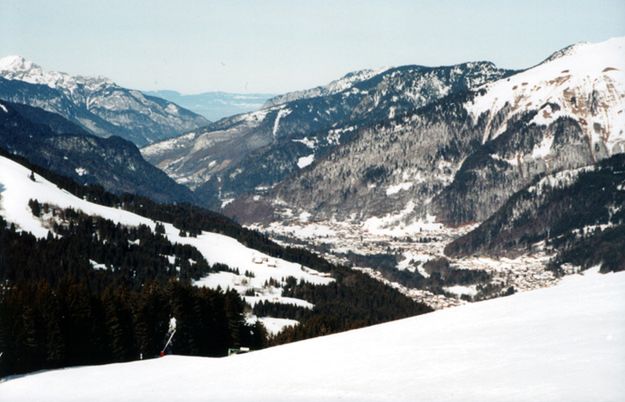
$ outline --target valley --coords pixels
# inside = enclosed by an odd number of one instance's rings
[[[397,290],[416,301],[426,304],[435,309],[440,309],[517,292],[551,286],[559,280],[553,273],[545,269],[553,253],[538,250],[515,258],[475,256],[448,259],[451,266],[463,270],[486,274],[486,279],[466,280],[461,284],[444,277],[434,286],[426,280],[432,275],[425,266],[428,261],[447,258],[443,250],[451,242],[474,229],[475,225],[455,228],[433,223],[413,224],[408,227],[385,229],[377,225],[342,222],[288,221],[252,226],[282,244],[298,246],[313,250],[325,258],[338,264],[344,264],[361,271]]]
[[[230,2],[163,4],[34,4],[25,0],[0,14],[0,19],[0,139],[0,401],[218,401],[622,401],[624,396],[625,274],[625,27],[608,29],[608,21],[625,7],[592,2],[576,17],[580,5],[538,5],[449,2],[348,2],[295,4],[281,0],[243,5]],[[443,20],[433,7],[447,10]]]

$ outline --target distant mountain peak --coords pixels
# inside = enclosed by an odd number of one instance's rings
[[[100,76],[87,76],[79,75],[73,76],[67,73],[58,71],[47,71],[38,64],[19,55],[10,55],[0,59],[0,75],[7,79],[24,81],[30,83],[47,85],[53,88],[70,88],[79,85],[96,88],[105,85],[116,85],[113,81],[106,77]]]
[[[586,41],[578,42],[563,48],[553,53],[540,64],[550,62],[565,57],[578,55],[582,56],[587,52],[593,52],[600,49],[600,53],[607,54],[622,51],[625,44],[625,37],[614,37],[604,41],[595,43]]]
[[[349,89],[355,84],[371,78],[390,69],[392,67],[381,67],[379,68],[365,69],[349,72],[338,79],[334,80],[327,84],[308,89],[295,91],[276,96],[268,100],[264,106],[265,108],[275,106],[297,100],[311,98],[319,96],[327,96]]]
[[[140,91],[123,88],[104,76],[95,76],[71,75],[65,72],[47,71],[39,65],[19,55],[11,55],[0,59],[0,97],[16,103],[27,104],[57,113],[80,125],[93,134],[104,137],[117,135],[130,140],[140,146],[159,140],[208,124],[208,120],[200,116],[163,99],[146,97]]]
[[[213,91],[197,93],[183,93],[173,90],[144,91],[145,94],[163,98],[175,103],[203,116],[212,121],[216,121],[223,118],[243,113],[252,112],[260,109],[267,100],[276,95],[274,94],[250,93],[231,93],[220,91]]]
[[[8,55],[0,59],[0,71],[8,70],[29,69],[33,67],[33,63],[22,56],[18,55]]]

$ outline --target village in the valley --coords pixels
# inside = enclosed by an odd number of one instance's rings
[[[428,279],[427,262],[445,257],[443,251],[447,244],[471,230],[474,226],[452,228],[436,223],[424,223],[389,229],[367,222],[360,224],[333,221],[309,222],[305,215],[286,224],[273,223],[267,226],[255,227],[283,244],[307,246],[334,263],[345,264],[362,271],[396,289],[413,299],[424,303],[435,309],[439,309],[516,292],[520,292],[552,285],[557,279],[555,275],[545,268],[551,256],[539,247],[531,253],[513,258],[474,256],[449,260],[451,267],[461,270],[480,271],[487,274],[488,280],[465,285],[451,284],[442,287],[442,291],[432,292],[427,286],[420,288],[404,284],[394,279],[389,270],[380,270],[376,263],[380,260],[380,256],[387,256],[386,261],[395,261],[394,269],[414,273]]]

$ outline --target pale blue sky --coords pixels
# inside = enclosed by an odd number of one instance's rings
[[[106,76],[125,86],[141,89],[173,89],[188,93],[216,90],[239,92],[283,92],[323,84],[350,71],[363,68],[408,64],[445,65],[474,60],[490,60],[503,67],[522,68],[538,63],[552,52],[569,44],[580,41],[594,42],[625,35],[625,0],[557,1],[474,1],[468,0],[392,1],[304,1],[286,0],[264,1],[158,1],[0,0],[0,55],[20,54],[47,68],[77,74]]]

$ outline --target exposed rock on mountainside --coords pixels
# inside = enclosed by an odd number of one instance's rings
[[[535,67],[481,88],[479,95],[465,105],[476,121],[487,121],[482,140],[483,146],[478,153],[467,159],[451,185],[435,199],[435,211],[442,221],[458,224],[485,219],[504,203],[509,196],[530,182],[536,175],[590,165],[609,156],[625,151],[625,56],[625,38],[616,38],[597,44],[578,44],[557,52],[542,63]]]
[[[69,120],[78,124],[91,133],[103,137],[116,135],[129,140],[140,146],[170,137],[209,123],[205,118],[164,99],[145,95],[139,91],[123,88],[108,79],[101,77],[72,76],[66,73],[45,71],[38,65],[19,56],[8,56],[0,59],[0,98],[11,102],[27,104],[60,114]]]

